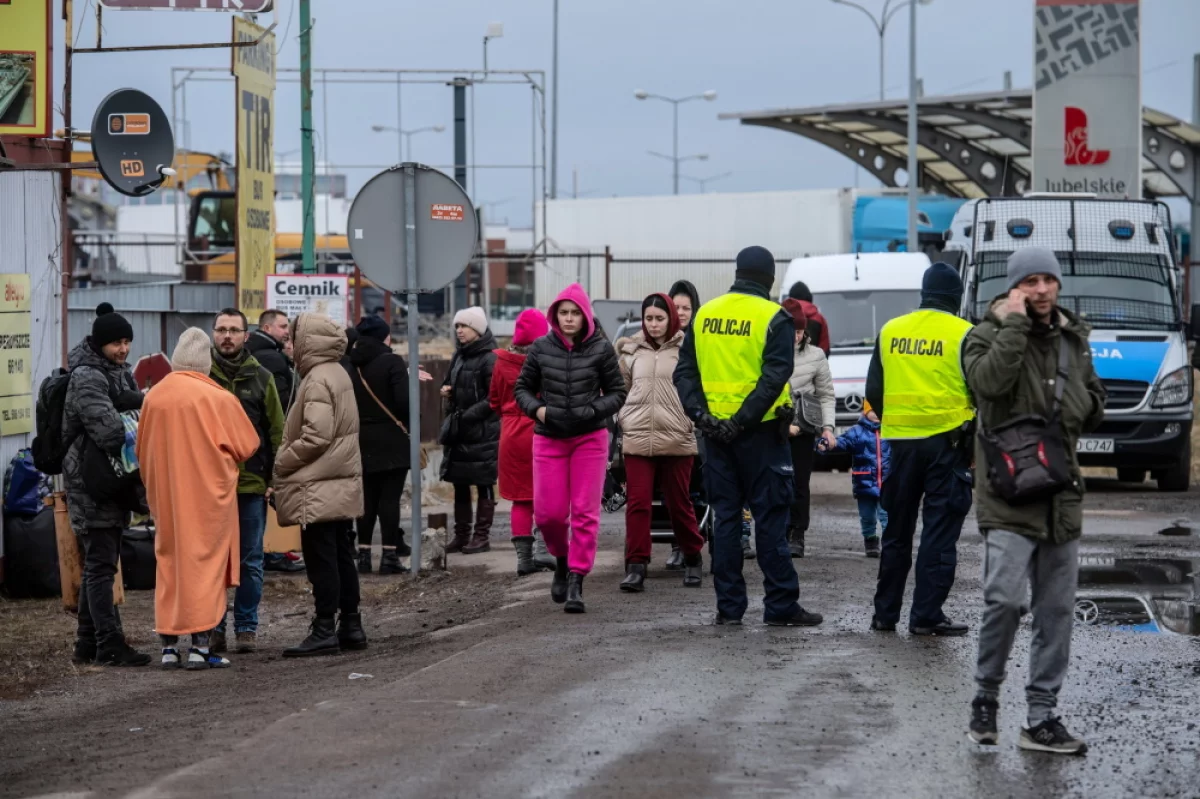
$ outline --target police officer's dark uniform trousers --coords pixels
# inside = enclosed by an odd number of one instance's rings
[[[793,368],[794,329],[791,317],[768,297],[775,275],[774,257],[762,247],[751,247],[739,253],[737,278],[730,292],[701,307],[683,344],[674,379],[684,407],[705,438],[707,453],[704,474],[709,503],[714,512],[713,573],[718,609],[718,623],[740,623],[749,603],[742,571],[742,508],[748,504],[755,520],[759,565],[765,578],[764,621],[774,625],[809,626],[821,623],[820,615],[805,612],[798,604],[799,585],[785,537],[794,482],[792,464],[782,414],[791,418],[787,384]]]
[[[941,263],[931,266],[923,278],[921,309],[886,323],[878,338],[869,370],[866,392],[868,400],[882,418],[882,436],[891,444],[891,470],[882,487],[881,501],[889,516],[884,530],[872,629],[893,631],[901,615],[905,586],[912,563],[912,545],[918,517],[922,513],[923,526],[916,566],[915,586],[909,620],[911,632],[926,635],[964,635],[967,626],[949,621],[941,610],[954,581],[957,560],[956,545],[972,501],[970,462],[974,413],[961,366],[961,343],[972,325],[957,316],[964,288],[955,269]]]

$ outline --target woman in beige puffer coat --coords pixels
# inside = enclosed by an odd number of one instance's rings
[[[301,314],[294,323],[292,331],[295,360],[301,380],[286,422],[283,441],[274,465],[275,504],[280,525],[301,525],[301,541],[316,608],[310,636],[298,646],[285,650],[283,656],[292,657],[338,653],[339,649],[365,649],[367,644],[359,612],[359,585],[355,558],[357,543],[352,523],[363,514],[362,471],[358,436],[359,419],[353,385],[346,369],[340,363],[348,345],[344,329],[325,315]],[[335,633],[334,617],[338,609],[342,612]]]
[[[684,336],[673,303],[665,294],[652,294],[642,302],[642,332],[618,342],[619,365],[629,393],[618,417],[626,470],[626,576],[620,587],[625,592],[641,592],[651,555],[651,516],[655,484],[659,484],[671,519],[676,539],[684,554],[684,586],[699,587],[702,581],[702,549],[704,542],[698,528],[690,496],[693,460],[697,452],[695,432],[684,411],[672,378]]]

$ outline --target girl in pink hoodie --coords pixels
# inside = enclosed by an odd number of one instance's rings
[[[614,348],[597,329],[588,295],[579,284],[571,284],[552,303],[547,314],[551,331],[532,343],[513,392],[521,411],[535,420],[534,453],[534,517],[557,564],[550,596],[569,613],[584,613],[582,581],[594,565],[605,471],[608,458],[608,422],[620,409],[627,394]]]

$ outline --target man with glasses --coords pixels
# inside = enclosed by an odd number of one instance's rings
[[[241,563],[240,582],[235,594],[234,617],[237,653],[255,652],[259,605],[262,597],[264,574],[264,541],[267,501],[271,493],[271,482],[275,457],[283,438],[284,415],[275,379],[270,371],[262,366],[246,347],[249,335],[246,317],[238,309],[226,308],[217,315],[213,328],[212,379],[236,396],[259,435],[260,445],[258,452],[240,466],[238,488]],[[214,653],[226,652],[226,622],[223,618],[214,633],[211,646]]]

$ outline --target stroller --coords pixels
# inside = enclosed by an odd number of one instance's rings
[[[620,431],[610,431],[610,453],[606,472],[602,506],[605,512],[614,513],[621,509],[627,502],[625,465],[622,449],[622,439]],[[694,512],[700,532],[711,547],[714,515],[705,495],[702,476],[704,449],[701,444],[699,456],[694,459],[691,483],[691,496]],[[667,544],[675,542],[669,514],[660,494],[656,489],[651,513],[651,539],[654,544]]]

